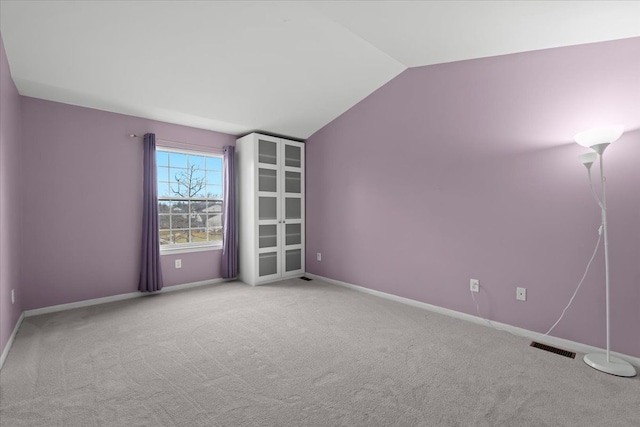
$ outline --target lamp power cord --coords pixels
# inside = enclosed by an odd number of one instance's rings
[[[568,303],[564,308],[560,316],[554,324],[543,334],[538,335],[537,338],[548,336],[548,335],[560,322],[563,318],[566,312],[571,305],[586,277],[599,248],[602,239],[603,225],[602,223],[598,230],[598,239],[591,257],[585,269],[584,273]],[[492,328],[500,331],[504,331],[514,334],[509,330],[496,327],[490,320],[483,317],[480,313],[479,305],[475,298],[473,291],[470,291],[472,299],[476,307],[476,310],[478,317],[485,321]],[[594,197],[597,197],[594,192]]]
[[[571,305],[586,277],[599,248],[602,238],[604,223],[604,217],[606,213],[606,209],[602,201],[594,189],[591,171],[590,167],[587,167],[590,191],[593,197],[603,213],[603,218],[598,229],[598,239],[592,255],[586,267],[583,275],[569,301],[563,310],[560,316],[554,324],[543,334],[538,335],[537,338],[548,336],[551,331],[558,325],[563,318],[566,312]],[[496,327],[490,320],[485,318],[480,314],[480,310],[473,291],[470,291],[479,318],[487,322],[489,326],[497,330],[502,331],[512,332],[508,330]],[[605,179],[603,175],[602,179],[603,183]]]

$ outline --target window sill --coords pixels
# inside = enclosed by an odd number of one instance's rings
[[[222,245],[208,245],[204,246],[192,246],[184,247],[162,248],[160,250],[160,256],[168,255],[188,253],[196,252],[211,251],[221,250],[223,249]]]

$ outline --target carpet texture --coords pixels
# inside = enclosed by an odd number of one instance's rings
[[[297,279],[254,288],[235,282],[25,318],[0,376],[0,426],[478,426],[640,426],[640,380],[620,378],[601,373],[583,364],[580,353],[574,360],[529,347],[529,340],[485,327],[317,281],[307,282]]]

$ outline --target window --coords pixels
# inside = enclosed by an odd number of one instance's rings
[[[160,148],[156,150],[157,165],[159,229],[161,250],[172,249],[219,246],[222,244],[223,158],[213,154]]]

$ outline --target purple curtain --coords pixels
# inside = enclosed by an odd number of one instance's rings
[[[235,178],[235,148],[232,146],[224,146],[224,188],[223,211],[224,215],[223,234],[222,274],[222,278],[236,278],[238,270],[237,240],[236,227],[236,201]]]
[[[143,193],[142,255],[140,279],[138,289],[142,292],[152,292],[161,290],[163,285],[160,262],[159,231],[158,224],[158,212],[156,166],[156,145],[155,134],[147,132],[144,136]]]

